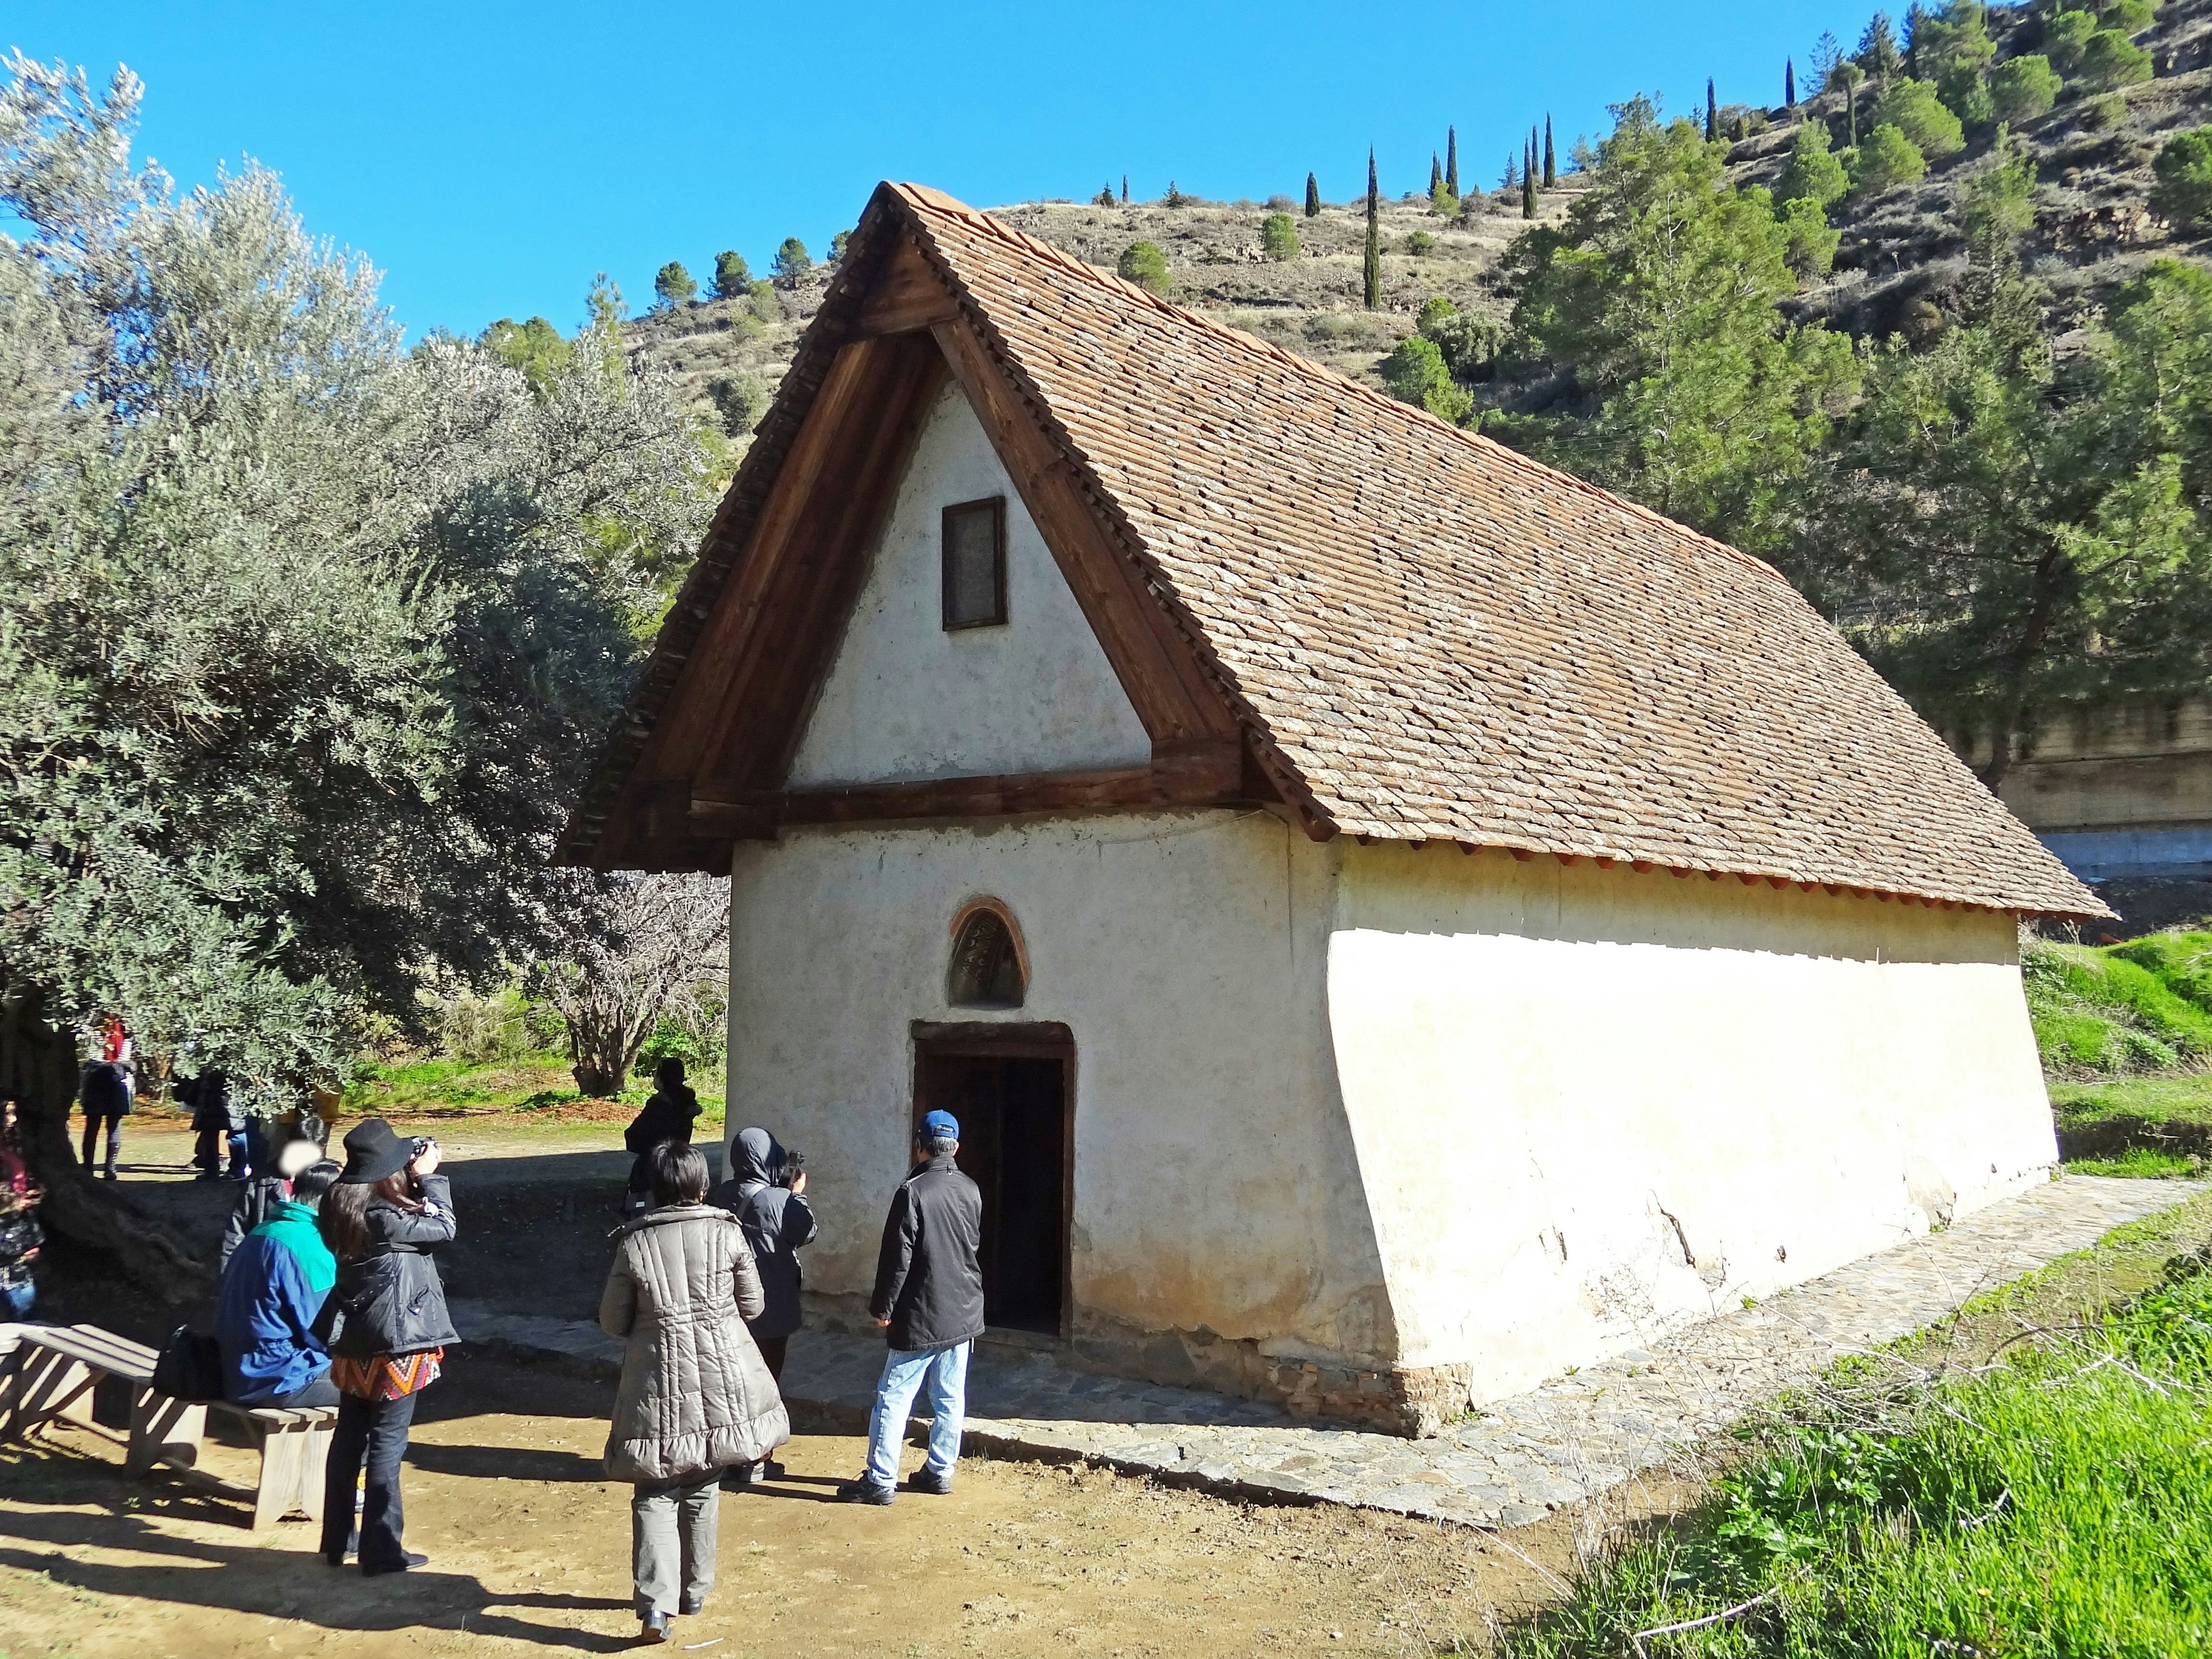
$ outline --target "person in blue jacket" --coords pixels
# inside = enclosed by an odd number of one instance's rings
[[[317,1215],[322,1199],[341,1174],[337,1164],[325,1159],[301,1170],[293,1178],[290,1198],[274,1206],[270,1218],[253,1229],[233,1253],[221,1279],[216,1333],[222,1355],[227,1399],[244,1406],[289,1408],[338,1406],[339,1392],[329,1377],[330,1355],[314,1329],[337,1276],[337,1261],[318,1230]]]

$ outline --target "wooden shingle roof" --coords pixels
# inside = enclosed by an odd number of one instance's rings
[[[893,236],[921,249],[971,329],[1211,675],[1250,740],[1319,833],[1469,844],[1860,890],[2026,912],[2109,914],[1778,574],[1760,561],[1136,288],[931,190],[884,186],[854,239],[878,251]],[[848,327],[859,300],[833,294],[815,330]],[[649,696],[629,714],[633,737],[653,723]]]

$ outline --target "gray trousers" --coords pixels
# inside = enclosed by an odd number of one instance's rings
[[[672,1482],[635,1486],[632,1504],[634,1587],[637,1614],[691,1615],[700,1612],[716,1577],[720,1470]]]

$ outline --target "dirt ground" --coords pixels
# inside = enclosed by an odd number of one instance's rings
[[[830,1487],[858,1468],[860,1441],[809,1434],[786,1449],[789,1479],[764,1493],[723,1495],[719,1583],[703,1615],[678,1621],[676,1647],[737,1656],[944,1655],[1424,1654],[1472,1649],[1571,1568],[1574,1546],[1565,1519],[1501,1538],[1325,1507],[1249,1507],[1099,1472],[969,1459],[948,1498],[906,1494],[883,1510],[829,1502]],[[612,1652],[635,1639],[628,1571],[626,1487],[605,1481],[599,1462],[610,1389],[495,1361],[463,1357],[424,1398],[404,1473],[408,1543],[432,1558],[422,1572],[370,1581],[320,1561],[310,1523],[288,1521],[260,1544],[246,1530],[244,1508],[122,1475],[118,1448],[81,1429],[0,1452],[0,1654],[191,1658],[334,1652],[368,1656],[562,1650]],[[247,1453],[215,1448],[210,1463],[243,1474]]]
[[[792,1478],[768,1493],[724,1496],[720,1584],[705,1615],[679,1623],[678,1646],[729,1656],[1034,1654],[1207,1655],[1311,1651],[1405,1655],[1483,1649],[1494,1626],[1528,1608],[1572,1567],[1577,1519],[1563,1516],[1504,1538],[1329,1508],[1252,1507],[1101,1472],[969,1459],[950,1498],[905,1495],[888,1510],[830,1504],[830,1487],[858,1470],[862,1444],[847,1435],[802,1434],[784,1454]],[[339,1651],[371,1656],[545,1647],[603,1652],[629,1645],[637,1626],[629,1596],[627,1488],[604,1480],[599,1465],[611,1387],[462,1351],[422,1404],[404,1477],[410,1546],[433,1557],[421,1574],[370,1581],[321,1563],[310,1523],[290,1521],[257,1543],[240,1507],[121,1474],[119,1448],[86,1431],[61,1428],[34,1445],[0,1447],[0,1656],[209,1656]],[[441,1265],[450,1290],[517,1309],[589,1318],[604,1275],[614,1193],[628,1167],[615,1127],[537,1119],[440,1123],[465,1226]],[[59,1243],[41,1270],[39,1318],[91,1322],[155,1344],[187,1317],[204,1328],[211,1310],[200,1297],[173,1304],[114,1278],[104,1259]],[[210,1256],[234,1189],[191,1180],[184,1124],[147,1112],[125,1126],[125,1186]],[[1626,1512],[1646,1516],[1676,1496],[1657,1486],[1621,1495]],[[210,1467],[250,1479],[249,1453],[211,1446]]]

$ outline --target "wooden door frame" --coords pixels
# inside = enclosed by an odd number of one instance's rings
[[[910,1023],[910,1131],[917,1129],[925,1109],[922,1085],[924,1056],[1047,1059],[1060,1062],[1062,1080],[1062,1137],[1060,1343],[1070,1340],[1073,1312],[1073,1265],[1074,1225],[1075,1107],[1077,1092],[1076,1047],[1071,1027],[1061,1022],[981,1021],[949,1022],[915,1020]]]

